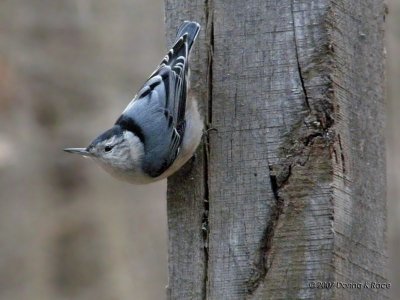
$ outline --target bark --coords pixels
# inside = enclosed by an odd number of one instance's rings
[[[223,1],[219,0],[189,1],[166,0],[166,20],[169,43],[181,21],[191,19],[200,22],[203,28],[192,57],[192,87],[202,105],[206,122],[214,129],[205,138],[192,169],[188,166],[168,180],[169,272],[168,297],[172,299],[379,299],[388,297],[388,290],[365,288],[309,288],[313,282],[359,283],[386,282],[386,223],[383,84],[383,42],[384,6],[381,0],[345,0]]]

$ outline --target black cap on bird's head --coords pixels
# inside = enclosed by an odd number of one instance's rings
[[[113,137],[120,136],[123,134],[123,129],[118,125],[114,125],[113,127],[107,130],[101,134],[91,142],[89,146],[85,148],[68,148],[62,149],[66,152],[91,157],[89,156],[94,156],[94,152],[90,150],[95,149],[96,145],[108,140]]]
[[[142,163],[144,156],[144,146],[139,137],[119,124],[115,124],[113,127],[105,131],[92,141],[88,147],[84,148],[66,148],[64,151],[77,154],[91,158],[105,170],[112,175],[123,180],[129,181],[133,176],[137,180],[143,181],[148,176],[143,174]]]

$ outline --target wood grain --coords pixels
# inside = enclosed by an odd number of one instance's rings
[[[387,291],[370,289],[310,289],[309,282],[385,282],[385,240],[386,220],[384,147],[383,134],[383,35],[384,9],[382,1],[375,0],[249,1],[231,1],[211,0],[204,2],[166,0],[166,16],[168,33],[180,20],[197,17],[204,27],[194,59],[194,89],[207,113],[205,118],[216,131],[210,131],[192,174],[194,179],[189,182],[183,170],[168,182],[170,279],[169,294],[171,299],[361,299],[379,299],[387,297]]]

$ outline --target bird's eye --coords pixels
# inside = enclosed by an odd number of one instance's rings
[[[110,152],[112,150],[113,146],[110,145],[106,145],[108,146],[105,146],[104,151],[106,152]]]

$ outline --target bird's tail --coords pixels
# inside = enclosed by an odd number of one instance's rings
[[[176,40],[178,41],[181,37],[187,34],[187,37],[186,37],[188,45],[189,52],[199,32],[201,27],[200,26],[197,22],[189,21],[184,21],[180,27],[179,27]]]

